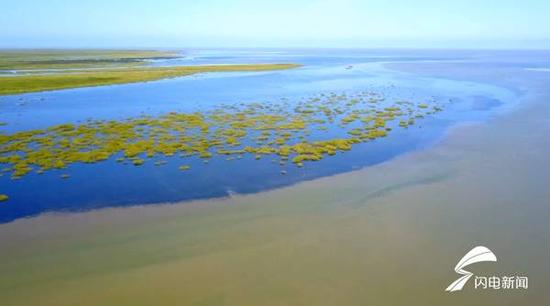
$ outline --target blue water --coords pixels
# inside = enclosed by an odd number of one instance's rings
[[[74,165],[62,171],[48,171],[41,175],[31,173],[18,180],[11,180],[8,174],[0,177],[0,193],[9,194],[10,200],[0,204],[0,222],[8,222],[16,219],[54,211],[78,211],[103,207],[168,202],[202,198],[225,196],[232,192],[247,193],[288,185],[296,182],[353,170],[385,161],[400,154],[428,146],[441,137],[448,127],[459,122],[486,120],[504,107],[512,105],[519,97],[512,89],[469,81],[431,78],[385,69],[381,62],[422,61],[456,61],[481,60],[478,54],[443,51],[402,51],[396,52],[356,50],[339,51],[329,50],[187,50],[183,59],[151,61],[150,65],[178,65],[232,63],[301,63],[303,67],[284,71],[241,73],[212,73],[152,82],[76,89],[0,97],[0,121],[7,123],[0,131],[6,133],[45,127],[61,123],[80,123],[88,119],[122,119],[146,114],[158,115],[173,111],[184,112],[209,110],[224,105],[257,102],[280,103],[282,98],[295,101],[321,93],[354,93],[367,90],[382,93],[387,99],[419,101],[432,99],[445,102],[445,111],[422,120],[409,129],[396,129],[387,137],[356,146],[350,151],[298,168],[291,163],[281,168],[277,159],[266,157],[255,161],[253,155],[230,161],[215,157],[207,165],[199,158],[161,158],[169,164],[159,167],[150,161],[139,167],[117,163],[112,159],[103,163]],[[191,171],[182,172],[177,168],[183,164],[191,165]],[[60,179],[60,173],[70,173],[70,179]],[[282,169],[287,171],[286,175],[280,175]]]

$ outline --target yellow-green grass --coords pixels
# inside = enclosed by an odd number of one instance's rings
[[[57,125],[46,128],[18,132],[11,134],[0,133],[0,173],[11,173],[12,179],[18,179],[34,171],[39,174],[56,169],[64,169],[75,163],[91,164],[104,161],[114,157],[119,162],[140,166],[155,157],[165,158],[177,155],[183,158],[197,156],[206,162],[216,156],[229,160],[247,155],[260,159],[264,156],[270,156],[283,167],[288,161],[301,168],[306,163],[317,161],[351,150],[353,146],[387,136],[397,126],[396,122],[402,120],[401,128],[416,124],[413,119],[419,114],[435,113],[439,104],[432,105],[431,109],[423,111],[413,102],[400,106],[387,107],[383,104],[372,104],[372,98],[380,95],[370,92],[361,92],[351,95],[330,93],[318,95],[293,103],[288,102],[270,103],[254,103],[236,106],[226,105],[205,112],[184,113],[172,112],[156,117],[144,116],[122,120],[90,120],[85,123],[76,125],[71,123]],[[328,122],[338,123],[340,138],[333,135],[321,136],[325,133],[316,127],[323,126]],[[167,163],[156,160],[155,165],[160,166]],[[178,168],[183,171],[191,169],[185,165]],[[316,135],[311,135],[311,130],[320,130]],[[68,174],[61,177],[68,178]]]
[[[31,70],[58,69],[95,68],[122,66],[131,66],[142,65],[146,59],[154,59],[180,57],[177,53],[169,51],[145,50],[37,50],[30,49],[26,50],[0,50],[0,70]]]
[[[27,75],[3,77],[0,78],[0,95],[17,94],[22,93],[74,88],[129,83],[150,81],[189,75],[197,73],[212,72],[262,71],[277,70],[294,68],[300,66],[295,64],[243,64],[241,65],[220,65],[186,66],[113,69],[94,70],[36,75]]]

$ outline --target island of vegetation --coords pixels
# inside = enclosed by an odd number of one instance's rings
[[[5,164],[0,173],[10,173],[12,179],[20,179],[32,172],[39,174],[52,170],[64,171],[60,178],[68,179],[67,167],[76,163],[91,164],[109,160],[139,166],[152,159],[157,167],[166,164],[165,158],[174,157],[184,159],[195,156],[207,162],[211,158],[223,158],[229,162],[251,154],[256,160],[268,155],[277,158],[282,168],[289,162],[298,167],[303,167],[304,163],[318,161],[333,155],[350,150],[356,145],[385,137],[396,128],[408,128],[417,121],[441,111],[443,105],[434,100],[418,103],[410,101],[388,101],[379,93],[365,91],[352,94],[324,93],[296,101],[285,99],[271,103],[248,103],[225,105],[205,112],[184,113],[172,112],[157,117],[145,116],[123,120],[92,120],[79,124],[67,123],[43,129],[16,132],[11,134],[0,134],[0,164]],[[178,168],[183,172],[192,171],[191,167],[183,163]],[[283,168],[281,174],[287,173]]]

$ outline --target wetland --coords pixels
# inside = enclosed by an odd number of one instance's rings
[[[253,193],[374,165],[410,151],[427,147],[442,137],[450,127],[461,122],[486,120],[499,109],[512,105],[517,93],[494,85],[458,80],[418,77],[385,69],[378,55],[338,52],[286,51],[277,53],[257,51],[227,53],[223,58],[214,50],[192,50],[185,53],[135,53],[133,57],[113,51],[102,56],[119,64],[131,61],[142,67],[91,69],[80,72],[82,66],[46,74],[38,71],[0,78],[8,80],[20,78],[61,78],[115,71],[135,71],[137,78],[144,80],[149,72],[170,73],[172,78],[149,82],[91,87],[0,96],[2,113],[0,131],[0,169],[1,193],[0,220],[5,222],[46,212],[77,211],[103,207],[158,203],[227,196],[240,193]],[[433,54],[422,54],[412,58],[396,53],[392,61],[438,59]],[[52,60],[38,57],[37,62]],[[180,71],[186,71],[187,76],[179,76]]]

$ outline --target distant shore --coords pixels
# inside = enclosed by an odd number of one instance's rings
[[[299,64],[246,64],[154,67],[145,65],[147,60],[181,57],[173,52],[151,51],[81,50],[31,51],[10,51],[0,51],[0,70],[16,72],[13,74],[0,75],[0,95],[6,95],[84,87],[144,82],[208,72],[247,72],[276,70],[296,68]],[[24,70],[23,74],[16,73]]]

